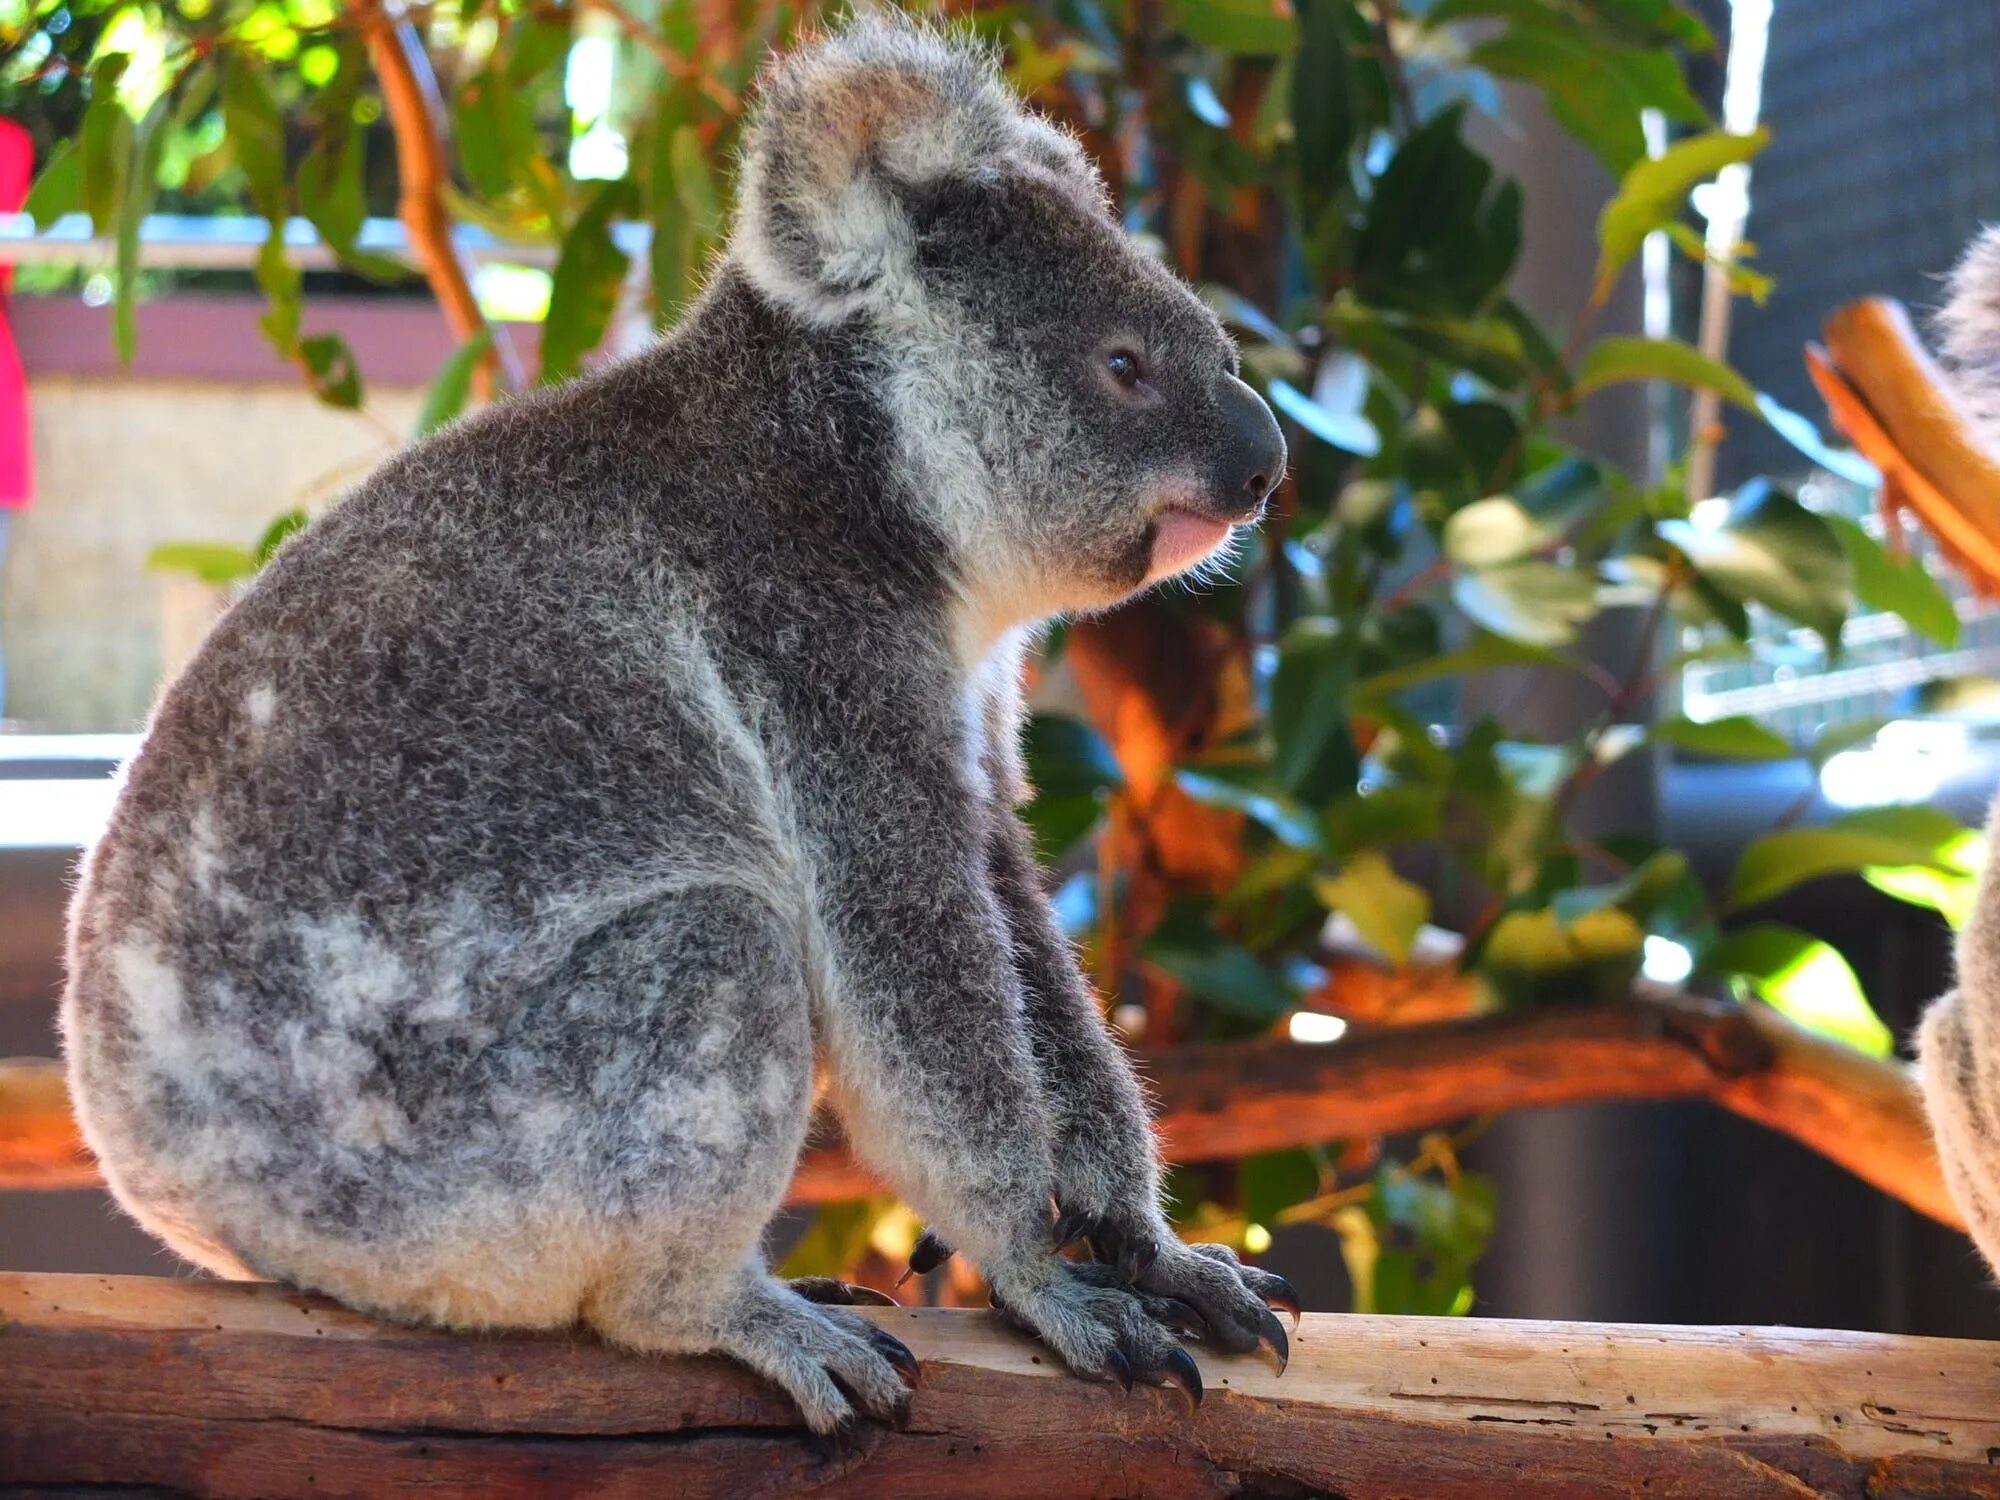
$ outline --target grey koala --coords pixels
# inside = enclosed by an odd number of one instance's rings
[[[1056,612],[1105,608],[1210,556],[1259,515],[1287,459],[1281,433],[1210,312],[1120,230],[1078,145],[1019,106],[983,55],[906,24],[872,21],[797,53],[769,74],[745,154],[739,222],[705,292],[676,332],[630,360],[460,422],[401,454],[280,551],[162,698],[74,902],[63,1029],[80,1120],[119,1201],[179,1253],[223,1275],[276,1278],[385,1315],[463,1328],[588,1326],[634,1350],[721,1351],[779,1383],[818,1431],[902,1409],[910,1353],[839,1302],[848,1289],[774,1279],[759,1250],[807,1132],[816,1062],[857,1152],[984,1271],[998,1304],[1084,1375],[1183,1383],[1199,1396],[1199,1374],[1172,1335],[1197,1323],[1226,1351],[1282,1344],[1283,1281],[1169,1230],[1144,1095],[1050,916],[1020,821],[1019,672],[1028,632]],[[1052,1253],[1086,1227],[1102,1260]]]
[[[1989,1266],[2000,1272],[2000,802],[1989,828],[1989,861],[1978,890],[1973,917],[1961,935],[1958,952],[1958,988],[1935,1003],[1925,1015],[1918,1038],[1922,1088],[1946,1182]],[[1994,451],[2000,452],[2000,227],[1976,241],[1955,272],[1943,326],[1956,384]]]

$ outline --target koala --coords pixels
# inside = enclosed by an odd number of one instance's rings
[[[701,296],[675,331],[629,359],[461,420],[396,456],[280,550],[162,695],[73,901],[62,1022],[77,1112],[118,1202],[175,1251],[217,1274],[288,1282],[383,1316],[466,1329],[587,1327],[626,1349],[727,1354],[783,1387],[816,1432],[899,1415],[916,1367],[906,1347],[849,1308],[855,1289],[776,1279],[759,1248],[805,1140],[818,1076],[857,1153],[984,1273],[997,1304],[1083,1376],[1201,1386],[1174,1334],[1199,1328],[1221,1350],[1284,1349],[1282,1280],[1169,1230],[1146,1099],[1050,914],[1021,821],[1020,670],[1032,631],[1056,614],[1104,609],[1215,555],[1260,515],[1288,457],[1280,429],[1204,304],[1121,230],[1079,145],[1016,101],[985,54],[909,23],[868,20],[804,48],[768,71],[745,146],[738,220]],[[1086,1228],[1100,1260],[1055,1254]]]
[[[1917,1035],[1921,1086],[1947,1185],[1988,1265],[2000,1272],[2000,859],[1990,854],[1976,897],[1973,917],[1961,935],[1958,948],[1958,988],[1930,1006]],[[2000,452],[2000,227],[1975,242],[1955,271],[1942,325],[1955,384],[1993,448]],[[2000,803],[1989,827],[1989,850],[2000,851]]]

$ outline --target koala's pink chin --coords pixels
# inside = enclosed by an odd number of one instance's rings
[[[1234,528],[1226,521],[1178,509],[1166,509],[1153,520],[1155,538],[1148,582],[1155,582],[1192,568],[1214,553],[1228,541]]]

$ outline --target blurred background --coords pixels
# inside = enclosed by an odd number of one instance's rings
[[[951,10],[1002,49],[1012,80],[1085,138],[1127,223],[1199,287],[1244,343],[1247,371],[1287,421],[1295,465],[1276,515],[1223,578],[1054,635],[1036,670],[1032,816],[1061,910],[1122,1034],[1155,1054],[1240,1061],[1231,1087],[1250,1099],[1300,1049],[1357,1047],[1401,1027],[1462,1065],[1464,1037],[1557,1035],[1586,1006],[1657,1033],[1661,993],[1767,1014],[1886,1070],[1948,973],[2000,764],[2000,617],[1917,524],[1878,511],[1883,455],[1850,450],[1801,362],[1831,312],[1864,295],[1900,298],[1922,325],[1963,245],[2000,213],[2000,9],[1953,0],[1052,0]],[[0,106],[22,166],[0,223],[0,262],[10,266],[0,395],[0,1057],[54,1058],[65,896],[156,692],[273,546],[414,435],[479,402],[633,347],[679,317],[726,232],[734,144],[758,59],[826,14],[768,0],[450,0],[407,10],[333,0],[0,0]],[[2000,1337],[2000,1302],[1965,1238],[1796,1138],[1634,1080],[1550,1109],[1439,1117],[1227,1155],[1177,1137],[1176,1215],[1292,1277],[1313,1307],[1679,1322],[1761,1322]],[[0,1173],[0,1269],[182,1273],[77,1170],[46,1187]],[[918,1225],[886,1198],[793,1210],[776,1247],[794,1267],[892,1281]],[[449,242],[428,241],[399,191],[428,160]],[[951,1266],[905,1294],[971,1299],[970,1272]]]

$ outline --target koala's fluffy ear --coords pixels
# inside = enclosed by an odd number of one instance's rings
[[[815,321],[829,322],[872,307],[889,308],[910,295],[909,271],[915,233],[905,208],[911,189],[1018,161],[1065,176],[1102,201],[1102,183],[1074,139],[1025,110],[1003,82],[987,52],[902,20],[863,18],[840,32],[780,59],[766,76],[747,140],[732,253],[763,292]]]
[[[1949,301],[1940,320],[1947,353],[1953,364],[1960,389],[1980,423],[1988,445],[2000,451],[2000,227],[1992,227],[1973,243],[1952,275]]]

